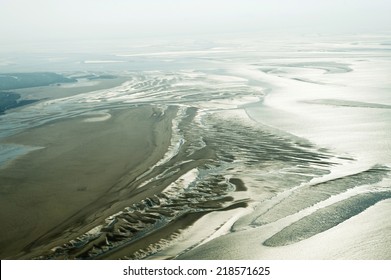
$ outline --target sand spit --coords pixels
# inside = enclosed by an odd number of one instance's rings
[[[116,213],[114,202],[130,198],[121,196],[120,192],[129,182],[144,172],[164,155],[170,143],[171,120],[177,110],[173,107],[168,108],[163,117],[155,117],[152,106],[141,106],[120,110],[110,110],[111,118],[103,122],[82,122],[83,116],[47,124],[27,131],[6,139],[5,142],[45,147],[19,158],[0,171],[1,191],[0,202],[1,222],[2,228],[0,235],[1,258],[25,258],[36,255],[57,245],[63,244],[74,236],[104,219],[111,213]]]
[[[85,115],[90,117],[84,119],[83,121],[86,122],[98,122],[105,121],[111,118],[111,114],[106,111],[102,111],[100,112],[96,112],[88,114]]]

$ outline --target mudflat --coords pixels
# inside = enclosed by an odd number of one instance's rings
[[[0,232],[0,259],[28,258],[33,250],[37,254],[61,244],[100,222],[111,213],[115,212],[115,202],[132,198],[121,194],[121,189],[154,164],[165,154],[170,143],[171,131],[171,120],[177,110],[173,108],[166,110],[165,115],[159,115],[152,106],[141,106],[122,109],[112,109],[105,113],[106,118],[95,118],[90,115],[77,117],[49,123],[2,140],[3,142],[27,145],[41,148],[19,158],[0,169],[0,223],[2,228]]]

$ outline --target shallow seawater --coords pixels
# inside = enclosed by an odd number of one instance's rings
[[[4,167],[6,164],[17,158],[34,150],[39,149],[41,148],[39,147],[34,147],[22,145],[0,143],[0,168]]]
[[[6,136],[58,120],[80,116],[99,116],[99,121],[105,121],[111,109],[151,105],[156,108],[156,115],[164,115],[169,107],[178,111],[172,122],[172,135],[169,149],[164,156],[129,185],[138,193],[159,186],[162,191],[113,213],[100,223],[42,255],[34,255],[35,258],[97,259],[106,258],[208,258],[207,251],[213,247],[221,258],[257,258],[266,245],[271,250],[308,240],[337,227],[381,201],[390,199],[391,135],[391,102],[389,76],[390,49],[375,50],[364,48],[349,49],[349,38],[342,42],[328,38],[318,44],[306,43],[304,48],[299,42],[288,49],[279,42],[264,44],[253,42],[254,51],[244,53],[235,48],[227,52],[214,54],[175,54],[171,70],[167,64],[154,71],[127,71],[128,81],[114,88],[80,94],[69,97],[44,101],[0,117],[0,134]],[[0,151],[0,163],[24,153],[26,148],[3,145]],[[230,252],[230,237],[246,249],[254,244],[252,252],[237,250],[234,257]],[[192,68],[191,61],[202,61]],[[163,58],[155,58],[154,64]]]

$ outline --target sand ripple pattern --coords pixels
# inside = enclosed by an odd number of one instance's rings
[[[252,203],[261,201],[264,197],[253,196],[251,192],[258,189],[272,197],[282,189],[288,189],[303,182],[307,182],[317,176],[328,173],[328,167],[334,164],[328,152],[321,152],[307,143],[296,142],[284,136],[277,136],[251,123],[238,124],[235,118],[224,118],[217,114],[203,115],[201,122],[194,122],[199,115],[197,108],[187,107],[179,111],[175,126],[177,133],[177,141],[184,139],[175,155],[171,154],[165,161],[159,163],[145,174],[132,183],[128,184],[129,189],[135,187],[138,193],[157,185],[166,184],[165,189],[160,193],[142,200],[107,218],[104,223],[61,246],[55,248],[49,253],[38,258],[49,259],[96,259],[107,258],[126,247],[126,258],[135,259],[147,257],[167,247],[189,224],[182,221],[195,220],[208,213],[215,211],[224,211],[247,207]],[[153,234],[166,228],[173,228],[166,238],[155,238]],[[141,248],[137,246],[145,241],[148,246]],[[226,131],[230,131],[230,138],[226,137]]]
[[[349,198],[345,200],[340,201],[329,206],[318,210],[311,214],[291,224],[268,239],[262,244],[273,247],[279,246],[283,246],[298,242],[325,231],[337,225],[354,216],[359,214],[371,206],[383,200],[391,198],[391,191],[386,192],[371,192],[358,195]]]
[[[246,201],[235,201],[232,197],[225,195],[234,189],[234,185],[224,180],[220,175],[210,180],[206,180],[201,183],[191,182],[186,189],[182,188],[181,178],[168,190],[152,197],[149,197],[138,203],[126,208],[121,212],[106,219],[105,223],[95,228],[81,236],[60,247],[54,248],[52,253],[43,258],[79,258],[86,259],[103,257],[106,253],[137,241],[171,223],[173,223],[181,217],[193,213],[204,213],[212,211],[222,211],[229,208],[246,206]]]

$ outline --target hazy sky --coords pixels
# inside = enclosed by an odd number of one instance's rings
[[[2,43],[11,45],[21,42],[33,42],[90,39],[107,39],[118,38],[129,39],[133,38],[172,35],[188,35],[205,33],[250,32],[305,32],[309,33],[330,32],[374,32],[389,31],[391,27],[391,0],[276,0],[136,0],[0,0],[0,36]]]

